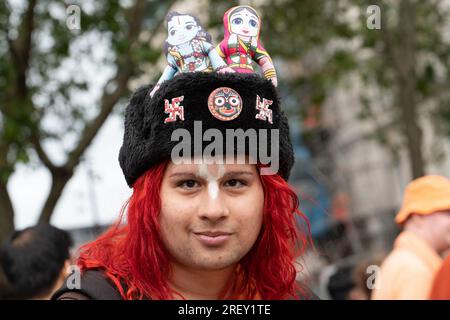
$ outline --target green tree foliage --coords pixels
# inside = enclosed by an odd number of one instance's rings
[[[68,6],[64,2],[49,0],[1,1],[0,6],[0,187],[0,240],[14,229],[14,212],[7,186],[11,176],[20,162],[29,165],[44,165],[50,172],[52,179],[51,188],[40,215],[39,222],[48,222],[59,198],[86,150],[108,117],[122,101],[128,97],[131,80],[139,76],[159,58],[161,49],[153,40],[165,18],[167,10],[175,2],[157,0],[149,1],[139,0],[121,1],[117,0],[81,1],[75,2],[80,8],[80,26],[78,30],[69,28],[66,22],[74,13],[67,10]],[[48,153],[48,144],[59,149],[61,156],[57,159]],[[84,70],[95,67],[99,74],[89,74]],[[90,98],[82,100],[80,96]]]
[[[450,20],[449,5],[444,1],[397,0],[393,1],[343,0],[330,1],[322,0],[275,0],[269,1],[247,2],[256,7],[263,17],[261,37],[266,48],[283,72],[280,89],[288,109],[304,115],[312,108],[320,108],[324,101],[335,88],[352,85],[356,75],[361,87],[361,119],[372,121],[379,125],[374,137],[394,151],[406,150],[411,163],[411,178],[425,174],[426,164],[423,148],[422,119],[427,118],[433,120],[436,137],[450,133],[450,101],[449,86],[450,38],[448,34]],[[380,30],[368,27],[374,12],[367,9],[373,4],[380,8]],[[212,0],[211,12],[212,16],[224,13],[219,8],[232,6],[228,1]],[[380,114],[388,114],[391,120],[388,124],[379,119]],[[215,17],[213,27],[221,23],[220,17]],[[392,133],[401,139],[392,139]]]

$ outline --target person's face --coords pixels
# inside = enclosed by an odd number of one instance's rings
[[[243,36],[249,36],[254,37],[258,35],[259,28],[260,26],[258,17],[246,9],[245,9],[231,15],[230,20],[230,24],[231,32]]]
[[[441,247],[439,251],[443,252],[450,249],[450,211],[443,212],[437,212],[432,214],[428,216],[430,224],[430,229],[437,239]]]
[[[260,232],[262,223],[264,195],[259,175],[255,165],[247,164],[177,164],[169,163],[162,180],[161,193],[161,205],[160,222],[162,239],[174,263],[190,268],[201,270],[220,270],[234,265],[250,251]]]
[[[199,27],[195,21],[193,17],[186,15],[182,15],[180,16],[174,16],[168,23],[168,36],[167,40],[170,45],[178,45],[190,41],[195,38],[195,37],[199,31]]]

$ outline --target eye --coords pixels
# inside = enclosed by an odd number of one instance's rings
[[[173,36],[174,36],[176,32],[177,31],[173,30],[171,32],[170,30],[170,35]]]
[[[239,188],[244,186],[247,184],[244,181],[236,179],[231,179],[225,182],[225,186],[233,188]]]
[[[224,105],[225,103],[225,99],[222,97],[216,97],[214,101],[215,105],[220,107]]]
[[[198,182],[194,180],[184,180],[177,183],[177,187],[180,187],[187,190],[191,190],[199,186]]]
[[[236,18],[232,20],[232,24],[234,24],[238,25],[242,24],[243,21],[242,18]]]
[[[187,28],[185,29],[189,30],[192,30],[193,26],[194,25],[189,25],[185,27]]]
[[[256,21],[252,19],[250,19],[249,24],[253,27],[257,27],[258,24],[257,21]]]
[[[230,97],[228,101],[229,101],[230,105],[234,106],[238,106],[239,105],[239,101],[238,97]]]

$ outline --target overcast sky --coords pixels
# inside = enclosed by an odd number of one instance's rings
[[[54,225],[63,228],[72,228],[93,225],[96,219],[95,210],[91,196],[95,194],[99,223],[110,223],[116,219],[122,206],[131,194],[131,189],[127,186],[118,162],[118,154],[123,137],[123,121],[118,115],[109,119],[96,138],[87,153],[87,158],[96,177],[95,182],[90,184],[86,162],[81,164],[65,189],[63,194],[59,201],[51,221]],[[23,166],[19,166],[16,172],[11,178],[8,188],[11,194],[16,214],[15,218],[16,228],[20,229],[35,224],[41,209],[50,189],[51,177],[45,168],[33,169]]]

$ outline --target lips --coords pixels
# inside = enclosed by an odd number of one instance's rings
[[[220,231],[205,231],[207,232],[202,232],[194,233],[197,239],[203,244],[207,246],[219,246],[225,244],[226,241],[230,238],[231,234],[231,233]]]
[[[224,114],[228,114],[228,115],[236,113],[236,108],[232,107],[231,106],[228,110],[226,107],[222,107],[221,109],[220,107],[220,112]]]

